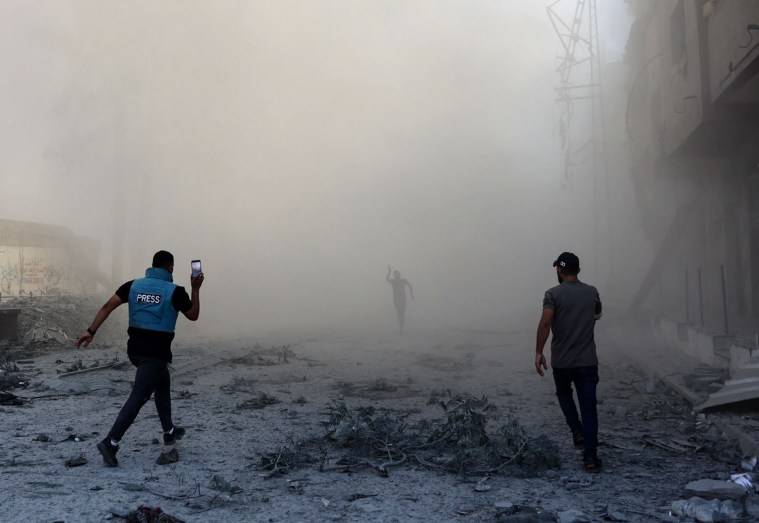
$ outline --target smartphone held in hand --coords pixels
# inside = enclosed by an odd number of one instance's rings
[[[201,274],[202,272],[201,260],[197,259],[199,260],[192,260],[191,263],[191,268],[192,270],[191,277],[194,278]]]

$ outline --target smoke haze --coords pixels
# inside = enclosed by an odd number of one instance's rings
[[[170,249],[176,256],[178,283],[189,285],[189,259],[202,258],[207,280],[203,289],[203,329],[232,331],[324,325],[375,324],[395,328],[390,289],[384,279],[389,263],[413,284],[417,299],[408,306],[408,326],[508,326],[539,310],[542,291],[555,282],[550,263],[561,250],[577,251],[586,273],[592,273],[591,241],[581,232],[592,227],[588,193],[579,182],[573,189],[562,189],[555,97],[557,42],[541,1],[238,1],[217,2],[5,1],[0,3],[1,131],[4,218],[61,224],[101,242],[100,266],[120,282],[140,275],[156,249]],[[624,47],[626,15],[623,6],[604,2],[601,22],[609,60],[620,60]]]

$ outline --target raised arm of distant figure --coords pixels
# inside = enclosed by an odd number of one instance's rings
[[[386,277],[386,281],[389,282],[390,282],[390,277],[392,270],[390,265],[388,265],[388,271]]]
[[[408,280],[404,280],[410,291],[411,298],[414,299],[415,299],[413,288],[409,281]]]

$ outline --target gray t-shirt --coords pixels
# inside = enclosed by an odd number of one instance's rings
[[[563,283],[546,291],[542,308],[554,310],[554,316],[552,324],[551,366],[555,368],[572,368],[598,365],[594,337],[595,315],[603,312],[598,290],[594,287],[576,280]]]

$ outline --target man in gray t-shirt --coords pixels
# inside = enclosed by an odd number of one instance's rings
[[[602,466],[597,454],[597,432],[598,428],[596,391],[598,380],[598,364],[594,334],[595,321],[601,318],[602,306],[597,289],[579,281],[579,259],[573,253],[563,252],[553,264],[556,268],[559,285],[546,291],[543,303],[543,311],[537,333],[535,366],[539,375],[543,376],[548,367],[543,351],[550,332],[553,336],[551,346],[551,363],[559,403],[576,445],[584,447],[584,467],[590,472],[598,472]],[[574,399],[572,385],[576,387],[581,419]]]

